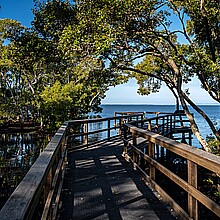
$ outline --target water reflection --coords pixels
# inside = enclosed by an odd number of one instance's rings
[[[37,158],[42,150],[44,149],[47,143],[47,139],[42,135],[36,132],[31,133],[27,133],[5,134],[0,134],[0,208],[2,207],[10,195],[25,175]]]
[[[99,132],[100,133],[90,134],[89,137],[89,143],[95,142],[105,138],[105,137],[103,133]],[[103,129],[103,121],[99,121],[101,122],[91,123],[89,125],[89,132],[91,131],[95,131]]]

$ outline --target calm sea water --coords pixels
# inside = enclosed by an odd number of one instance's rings
[[[114,112],[124,112],[128,111],[137,112],[156,112],[154,111],[171,113],[175,111],[175,105],[127,105],[120,104],[122,105],[111,104],[113,105],[106,105],[108,104],[100,106],[104,109],[100,115],[103,117],[110,117],[114,116]],[[199,106],[210,118],[214,123],[217,128],[220,129],[220,105],[202,105],[200,106]],[[196,112],[191,108],[190,109],[191,112],[194,113],[195,119],[197,123],[201,133],[204,137],[211,134],[212,133],[209,127],[204,119]],[[201,147],[200,146],[196,138],[194,136],[193,141],[193,145],[199,147]]]

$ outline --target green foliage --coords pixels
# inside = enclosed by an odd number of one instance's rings
[[[0,89],[1,108],[0,115],[1,120],[15,120],[19,117],[24,118],[29,117],[42,123],[45,128],[53,130],[66,120],[75,118],[86,114],[91,111],[100,112],[100,107],[101,99],[105,97],[105,93],[109,86],[119,84],[123,78],[116,73],[105,69],[105,64],[99,57],[89,56],[81,60],[77,54],[65,54],[60,45],[62,33],[70,26],[77,25],[77,20],[75,14],[75,6],[66,1],[54,0],[40,3],[35,1],[33,27],[29,29],[24,28],[17,22],[10,20],[1,20],[0,25],[1,49],[0,68],[1,72]],[[9,40],[7,45],[4,45],[5,40]]]
[[[188,112],[187,102],[189,104],[200,113],[201,112],[189,97],[189,93],[184,92],[184,85],[189,82],[193,76],[197,76],[201,83],[201,87],[205,89],[214,100],[220,102],[219,83],[220,72],[219,57],[219,16],[217,13],[218,3],[205,2],[205,7],[199,8],[200,0],[186,1],[171,1],[125,0],[119,1],[115,0],[111,1],[95,0],[82,0],[75,3],[76,9],[76,22],[67,26],[63,31],[59,43],[59,47],[64,56],[75,62],[82,59],[86,59],[91,56],[98,57],[109,62],[108,68],[124,77],[136,77],[140,86],[139,93],[147,95],[152,92],[156,92],[160,89],[162,81],[166,84],[173,94],[178,102],[180,101],[186,112]],[[205,149],[208,149],[204,139],[200,134],[196,124],[193,118],[189,117],[193,132],[198,138]],[[209,118],[204,116],[217,138],[220,140],[220,136]]]
[[[60,43],[66,55],[71,54],[75,54],[79,52],[78,56],[84,56],[92,53],[98,55],[102,54],[116,53],[120,54],[119,48],[123,48],[125,45],[129,46],[134,43],[133,39],[139,40],[142,38],[136,33],[146,34],[146,30],[150,32],[155,25],[157,19],[151,18],[151,13],[153,16],[154,10],[154,6],[156,7],[158,1],[148,1],[144,0],[140,1],[135,0],[109,1],[111,0],[103,1],[102,0],[96,1],[90,1],[85,0],[77,2],[77,15],[76,13],[77,22],[74,26],[70,24],[64,31]],[[136,19],[140,16],[139,20]],[[127,39],[131,37],[131,40]],[[144,32],[141,30],[144,29]]]
[[[219,77],[220,73],[219,60],[219,16],[217,3],[211,1],[205,3],[204,7],[200,8],[200,0],[189,1],[129,0],[114,1],[106,0],[82,0],[72,3],[66,0],[57,0],[39,1],[35,0],[33,29],[26,29],[14,21],[4,20],[0,26],[1,46],[1,57],[0,61],[1,73],[4,79],[1,84],[4,89],[2,98],[12,101],[9,107],[18,115],[16,108],[22,113],[23,107],[32,111],[34,115],[42,115],[45,111],[42,104],[44,95],[56,88],[59,82],[62,88],[67,85],[74,86],[74,92],[64,97],[70,97],[74,111],[82,115],[91,110],[98,111],[98,104],[109,86],[119,84],[127,81],[129,77],[136,77],[140,86],[139,93],[147,95],[152,92],[158,92],[163,82],[168,86],[175,96],[180,98],[183,84],[189,82],[193,76],[197,76],[201,82],[201,86],[210,94],[212,98],[218,101],[220,97],[219,88]],[[176,29],[171,25],[174,20],[180,22]],[[6,46],[2,44],[6,39],[10,39],[10,44]],[[60,103],[58,96],[54,96],[55,102]],[[64,99],[69,107],[69,99]],[[54,91],[59,92],[64,93],[60,90]],[[9,85],[10,81],[14,82]]]
[[[211,152],[219,156],[220,156],[220,141],[216,139],[213,135],[209,135],[211,136],[207,136],[207,139],[206,137],[209,146],[211,150]]]
[[[64,56],[72,57],[73,61],[76,57],[85,57],[90,55],[101,56],[105,59],[109,59],[116,69],[124,70],[134,66],[134,61],[138,62],[146,56],[149,58],[153,57],[151,65],[160,65],[161,76],[153,71],[150,75],[158,80],[162,80],[173,89],[177,90],[177,74],[179,74],[183,83],[189,82],[192,76],[197,75],[203,88],[217,101],[219,101],[219,77],[220,73],[219,66],[219,42],[219,22],[218,3],[209,2],[205,4],[204,9],[200,9],[200,0],[186,1],[149,1],[145,0],[139,1],[134,0],[124,1],[93,1],[84,0],[75,2],[76,10],[76,23],[68,25],[63,31],[59,44]],[[147,83],[143,84],[140,80],[140,88],[143,94],[147,94],[151,91],[153,92],[158,91],[159,86],[156,86],[155,80],[150,80],[146,79]],[[173,20],[180,23],[175,30],[172,25]],[[139,73],[139,65],[132,69]],[[215,54],[215,59],[213,59],[213,50]],[[146,89],[143,88],[146,84]]]
[[[56,38],[56,40],[58,40],[60,35],[65,27],[66,27],[70,24],[75,22],[75,7],[68,2],[70,1],[64,1],[50,0],[52,1],[47,1],[44,3],[40,3],[40,1],[35,1],[35,6],[33,10],[34,16],[34,20],[32,24],[35,30],[39,33],[45,38],[52,39]]]
[[[161,84],[162,80],[160,77],[162,69],[161,70],[161,65],[163,65],[163,63],[158,62],[159,60],[149,55],[150,56],[146,56],[141,63],[138,64],[134,67],[141,71],[141,73],[135,73],[135,72],[131,75],[134,76],[137,80],[137,82],[139,85],[138,93],[142,95],[149,95],[150,93],[154,93],[158,92],[161,87]],[[159,75],[157,76],[159,77],[151,77],[155,75],[155,76]]]
[[[64,121],[68,119],[70,108],[73,100],[70,96],[70,85],[68,85],[62,86],[60,82],[56,81],[51,87],[47,87],[42,91],[41,95],[42,101],[40,104],[41,113],[43,116],[44,124],[49,127],[46,128],[53,128],[53,129],[60,126]]]
[[[0,39],[1,47],[2,45],[7,38],[9,40],[14,38],[20,34],[20,33],[24,31],[25,27],[22,26],[21,23],[15,20],[9,19],[0,19]]]
[[[220,201],[220,195],[219,188],[218,183],[219,185],[218,179],[219,177],[215,174],[206,174],[208,175],[207,179],[204,179],[203,184],[203,189],[202,189],[209,198],[210,198],[217,203],[219,203]]]

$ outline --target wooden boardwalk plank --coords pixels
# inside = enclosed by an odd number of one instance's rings
[[[149,188],[146,185],[139,174],[128,165],[121,156],[123,148],[122,143],[119,139],[114,141],[99,145],[98,146],[81,151],[68,153],[68,166],[64,182],[64,186],[62,196],[62,203],[59,212],[58,219],[110,219],[114,220],[119,219],[176,219],[170,213],[163,203],[159,201]]]

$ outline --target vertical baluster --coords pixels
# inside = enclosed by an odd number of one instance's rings
[[[145,170],[146,164],[146,162],[143,156],[144,155],[140,155],[140,165],[141,169]],[[145,149],[146,151],[145,147],[142,151],[144,152],[142,153],[145,153]]]
[[[149,141],[149,156],[152,158],[154,158],[154,154],[155,150],[154,147],[154,143],[153,143]],[[153,180],[155,180],[155,167],[154,166],[150,164],[150,178]]]
[[[137,145],[137,141],[135,132],[133,130],[132,135],[133,146],[136,146]],[[134,165],[133,163],[135,170],[136,168],[135,162],[136,164],[137,162],[137,158],[138,156],[134,150],[133,152],[133,159]]]
[[[108,119],[108,141],[110,141],[110,119]]]
[[[132,131],[132,136],[133,146],[136,146],[137,144],[136,135],[134,131]]]
[[[170,115],[170,131],[172,131],[173,125],[172,115]]]
[[[47,198],[52,187],[53,172],[53,168],[54,167],[50,168],[47,178],[46,182],[44,186],[44,205],[48,205],[46,203],[47,203]],[[50,220],[51,218],[51,213],[50,206],[49,204],[48,206],[47,219]]]
[[[173,126],[175,130],[176,127],[176,115],[174,115],[174,125]]]
[[[151,124],[151,120],[149,120],[148,123],[148,129],[150,132],[152,128]]]
[[[124,124],[123,126],[124,134],[124,149],[123,154],[126,155],[127,153],[128,142],[127,139],[127,128]]]
[[[161,146],[160,148],[161,150],[161,161],[164,162],[164,160],[165,152],[164,147]]]
[[[116,122],[117,118],[116,120],[116,114],[118,113],[114,112],[114,119],[115,117],[114,121],[114,125],[116,128],[117,124],[117,120]]]
[[[158,133],[159,124],[158,123],[158,116],[157,114],[156,120],[155,133]]]
[[[143,128],[144,124],[144,112],[141,116],[141,128]]]
[[[123,129],[122,124],[122,120],[123,119],[119,118],[119,126],[118,133],[121,137]]]
[[[187,162],[188,172],[188,183],[192,186],[197,189],[197,164],[193,163],[193,162],[188,160]],[[198,202],[194,197],[189,194],[188,195],[188,209],[190,217],[195,220],[198,220]]]
[[[85,123],[84,126],[84,144],[86,144],[88,148],[88,123]]]
[[[45,185],[44,190],[44,202],[46,202],[47,198],[48,195],[52,185],[52,167],[49,171]]]
[[[158,160],[160,156],[159,153],[159,145],[156,144],[156,149],[155,156]]]
[[[192,131],[190,129],[189,134],[189,145],[192,146]]]

